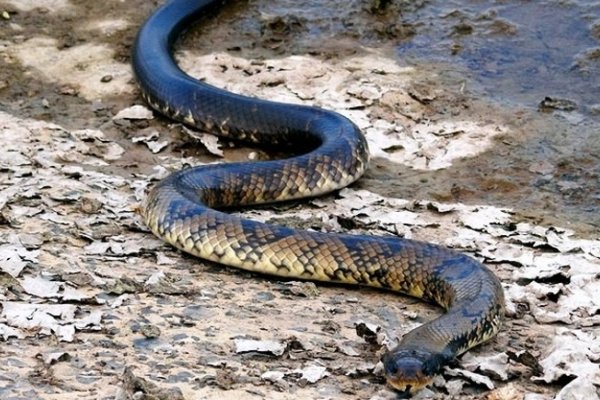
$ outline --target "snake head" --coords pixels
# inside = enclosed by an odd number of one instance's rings
[[[437,373],[441,370],[442,366],[448,363],[449,358],[443,354],[432,352],[425,350],[401,349],[396,349],[385,354],[382,359],[385,374],[388,384],[397,390],[415,392],[430,384]]]

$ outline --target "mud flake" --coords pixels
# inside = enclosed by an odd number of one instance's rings
[[[280,356],[283,355],[287,347],[286,343],[280,341],[270,340],[264,340],[244,339],[238,338],[240,339],[234,339],[235,352],[239,354],[253,352],[269,354],[276,356]]]

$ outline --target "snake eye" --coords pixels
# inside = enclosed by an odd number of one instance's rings
[[[387,382],[396,389],[402,391],[406,390],[415,391],[429,384],[432,380],[434,375],[437,371],[434,365],[439,365],[438,360],[438,355],[423,351],[404,350],[394,351],[385,354],[382,360],[384,367]]]

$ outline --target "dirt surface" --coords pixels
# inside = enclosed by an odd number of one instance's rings
[[[0,157],[0,359],[0,399],[194,399],[237,398],[391,399],[399,396],[384,385],[378,359],[405,332],[440,313],[438,309],[409,298],[367,289],[282,281],[208,264],[173,250],[150,234],[135,211],[147,188],[170,171],[200,163],[268,158],[279,154],[197,134],[194,140],[186,129],[135,105],[143,105],[127,62],[137,27],[159,5],[154,1],[0,1],[0,134],[5,147]],[[600,251],[598,125],[594,117],[569,110],[568,104],[550,100],[540,111],[486,101],[464,73],[437,63],[403,67],[394,56],[393,44],[418,34],[418,27],[404,18],[422,7],[422,2],[351,2],[342,10],[328,1],[328,13],[311,13],[304,3],[267,4],[241,1],[232,3],[185,37],[176,56],[188,73],[231,91],[287,102],[314,104],[341,112],[362,127],[374,158],[367,175],[349,189],[322,199],[243,212],[248,217],[302,228],[411,237],[458,248],[484,261],[501,277],[507,294],[508,322],[497,338],[466,355],[415,398],[551,399],[598,398],[600,349],[598,345]],[[569,140],[573,131],[587,140]]]

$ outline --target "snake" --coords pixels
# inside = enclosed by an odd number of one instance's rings
[[[175,121],[222,137],[284,149],[304,150],[282,159],[199,165],[175,171],[152,187],[142,204],[141,213],[144,222],[155,235],[176,248],[205,260],[250,271],[286,278],[364,285],[398,292],[439,305],[445,310],[440,316],[404,334],[395,347],[385,351],[381,359],[384,378],[393,389],[414,392],[426,386],[461,354],[496,335],[504,320],[505,301],[501,282],[485,265],[462,253],[431,243],[391,236],[358,235],[302,230],[255,221],[227,212],[233,208],[300,199],[322,195],[347,186],[356,181],[368,168],[369,152],[366,138],[352,121],[336,112],[313,106],[281,103],[233,93],[191,77],[179,67],[173,55],[173,49],[179,37],[199,20],[215,15],[223,1],[209,0],[171,0],[162,5],[148,17],[139,30],[132,50],[132,68],[143,99],[156,111]]]

